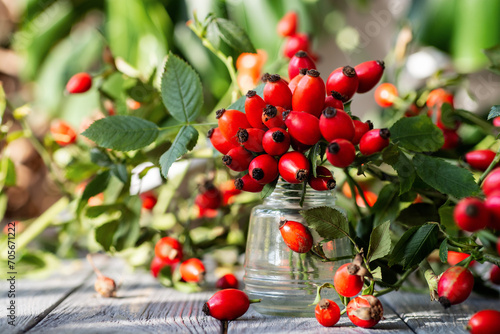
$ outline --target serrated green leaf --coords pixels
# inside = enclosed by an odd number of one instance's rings
[[[233,109],[238,110],[242,112],[245,112],[245,105],[246,97],[245,95],[241,97],[229,106],[227,109]],[[263,96],[263,92],[265,84],[266,83],[262,83],[253,89],[261,98]]]
[[[389,231],[390,225],[390,221],[387,221],[374,228],[371,234],[367,256],[367,261],[372,261],[383,257],[390,253],[391,245],[391,240]]]
[[[391,258],[388,264],[391,266],[396,263],[402,265],[405,270],[419,263],[424,259],[437,247],[438,235],[438,226],[435,224],[427,224],[422,226],[412,228],[403,235],[395,246],[391,254]]]
[[[216,26],[216,30],[222,40],[232,48],[240,52],[256,53],[256,49],[254,47],[245,31],[233,22],[222,18],[216,18],[209,24]]]
[[[321,142],[318,142],[310,149],[308,154],[308,158],[311,163],[311,169],[313,173],[313,177],[317,177],[317,173],[316,173],[318,158],[320,150]]]
[[[500,105],[495,105],[493,106],[492,106],[487,119],[489,120],[498,117],[500,117]]]
[[[165,64],[161,87],[162,100],[169,113],[179,122],[188,123],[195,120],[198,116],[201,110],[203,104],[202,85],[199,77],[192,67],[175,55],[169,53]]]
[[[95,229],[95,238],[98,243],[102,246],[105,251],[109,251],[113,243],[115,233],[118,229],[119,223],[118,221],[112,221],[101,225]]]
[[[96,121],[86,130],[81,134],[93,141],[99,146],[120,151],[128,151],[140,149],[152,143],[157,138],[159,131],[158,127],[152,122],[133,116],[117,115],[100,119]]]
[[[317,231],[320,236],[326,239],[337,239],[349,236],[349,225],[346,217],[341,212],[334,208],[323,206],[301,211],[300,212],[309,227]]]
[[[429,203],[415,203],[402,210],[397,217],[397,221],[407,226],[417,226],[422,225],[429,222],[439,222],[440,218],[438,211],[434,205]]]
[[[65,177],[70,180],[76,182],[80,182],[89,178],[93,176],[100,168],[100,167],[92,163],[77,162],[67,166],[66,169]]]
[[[442,263],[446,263],[447,262],[448,250],[448,244],[447,239],[444,239],[439,248],[439,256],[440,260]]]
[[[168,174],[169,169],[174,162],[180,157],[189,151],[193,149],[196,144],[198,137],[198,133],[196,129],[191,126],[183,126],[177,135],[172,145],[160,158],[160,163],[162,175],[166,178]]]
[[[416,154],[413,159],[413,163],[416,169],[418,176],[426,183],[430,186],[443,193],[459,198],[476,195],[480,190],[471,172],[463,168],[451,164],[439,158],[436,158],[420,154]]]
[[[415,170],[410,160],[403,151],[400,150],[396,145],[392,145],[383,151],[382,155],[384,162],[392,166],[397,173],[400,183],[400,188],[399,195],[403,194],[409,191],[412,186],[416,176]]]
[[[261,192],[261,198],[264,199],[271,195],[274,190],[276,187],[278,180],[279,179],[277,179],[272,182],[265,185],[264,186],[262,191]]]
[[[107,187],[108,186],[111,175],[109,171],[104,171],[96,176],[93,180],[88,183],[81,197],[81,202],[83,202],[87,200],[91,197],[96,195],[104,191]]]
[[[391,134],[391,139],[394,143],[398,143],[400,146],[412,151],[421,152],[433,152],[439,150],[442,146],[444,142],[444,137],[442,131],[435,125],[434,125],[429,117],[424,115],[412,117],[402,118],[393,125],[390,130]]]

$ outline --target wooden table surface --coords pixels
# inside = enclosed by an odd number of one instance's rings
[[[46,280],[18,280],[16,288],[16,326],[7,325],[6,308],[9,302],[6,292],[0,295],[0,333],[177,333],[360,333],[468,333],[464,328],[470,315],[482,309],[500,309],[500,300],[472,296],[465,302],[445,311],[439,303],[429,301],[428,295],[404,293],[391,293],[381,297],[384,308],[385,319],[370,330],[352,326],[346,315],[342,316],[338,324],[332,328],[321,327],[314,318],[291,318],[264,316],[250,309],[246,314],[237,320],[226,323],[217,320],[202,313],[202,305],[215,291],[210,291],[188,294],[161,286],[150,274],[143,271],[130,272],[120,260],[96,259],[104,275],[111,277],[121,284],[116,298],[102,298],[96,294],[93,287],[95,276],[85,261],[66,263],[57,274]],[[6,280],[2,280],[2,292],[8,291]]]

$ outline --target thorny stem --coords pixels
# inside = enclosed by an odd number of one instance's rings
[[[376,297],[386,294],[395,290],[398,290],[409,275],[415,271],[418,267],[419,266],[416,266],[409,269],[401,276],[397,282],[390,287],[376,292],[373,295]]]
[[[500,146],[499,148],[494,159],[490,164],[488,167],[480,177],[478,180],[478,185],[481,186],[484,181],[484,180],[491,171],[491,170],[495,168],[500,161]]]

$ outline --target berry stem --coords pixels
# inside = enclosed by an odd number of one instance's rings
[[[495,132],[495,127],[491,124],[472,113],[465,110],[457,109],[453,111],[459,116],[469,121],[470,121],[478,126],[487,134],[491,134]]]
[[[92,258],[91,254],[89,252],[86,257],[88,262],[89,262],[95,273],[96,273],[97,277],[103,277],[102,273],[100,271],[95,265]]]
[[[263,300],[261,299],[250,299],[249,302],[250,304],[255,303],[259,303]]]
[[[419,266],[415,266],[405,271],[404,273],[395,284],[392,285],[388,288],[378,291],[373,294],[373,296],[378,297],[382,295],[386,294],[395,290],[397,291],[408,277],[409,275],[415,271],[418,267]]]

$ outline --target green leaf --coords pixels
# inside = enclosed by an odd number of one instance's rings
[[[102,246],[105,251],[109,251],[111,246],[112,246],[115,234],[118,229],[119,225],[119,221],[111,221],[101,225],[95,229],[95,238],[98,243]]]
[[[153,97],[156,92],[156,90],[152,85],[145,83],[141,81],[137,81],[136,85],[127,89],[127,94],[134,100],[141,103],[146,103],[151,101]]]
[[[413,157],[413,162],[419,177],[430,186],[443,193],[459,198],[476,195],[480,190],[471,172],[463,168],[451,164],[439,158],[436,158],[420,154],[418,154]]]
[[[439,256],[440,260],[442,263],[446,263],[447,262],[448,250],[448,244],[447,239],[444,239],[441,244],[439,248]]]
[[[242,112],[245,112],[245,105],[246,97],[245,95],[241,97],[229,106],[227,109],[233,109],[238,110]],[[265,84],[266,83],[262,83],[253,89],[261,98],[263,96],[263,92]]]
[[[189,151],[193,149],[196,144],[198,137],[198,133],[194,127],[190,126],[183,126],[177,135],[172,145],[160,158],[160,162],[162,175],[166,178],[168,174],[169,169],[174,162],[180,157]]]
[[[434,125],[429,117],[424,115],[419,116],[403,118],[396,122],[390,129],[392,141],[409,150],[420,152],[433,152],[439,150],[442,146],[444,142],[444,137],[442,131],[435,125]]]
[[[7,158],[6,159],[7,166],[6,173],[4,183],[5,186],[15,186],[17,182],[17,176],[14,163],[11,159]]]
[[[416,174],[415,170],[409,158],[395,145],[389,147],[383,151],[383,161],[392,166],[397,173],[400,183],[400,195],[409,191],[411,188],[414,182]]]
[[[415,203],[402,210],[396,220],[404,225],[411,226],[417,226],[422,225],[429,222],[440,222],[440,217],[436,208],[433,204],[427,203]]]
[[[111,166],[113,163],[111,159],[105,151],[104,153],[101,149],[97,148],[92,148],[90,152],[90,157],[92,162],[98,166],[107,167]]]
[[[163,102],[169,113],[179,122],[188,123],[195,120],[199,114],[203,104],[202,85],[199,77],[192,67],[175,55],[169,53],[165,64],[164,71],[162,76],[161,91]]]
[[[492,106],[487,119],[489,120],[498,117],[500,117],[500,105],[495,105],[493,106]]]
[[[421,226],[412,228],[403,235],[395,246],[391,254],[391,258],[388,264],[391,266],[396,263],[402,265],[403,269],[407,269],[419,263],[424,259],[436,248],[438,239],[438,226],[435,224],[428,224]]]
[[[244,52],[255,53],[257,52],[245,31],[233,22],[222,18],[216,18],[209,24],[215,26],[220,38],[232,48],[240,52]]]
[[[341,212],[334,208],[324,206],[300,211],[300,213],[304,218],[308,226],[317,231],[320,236],[326,239],[337,239],[349,236],[349,225],[346,217]]]
[[[444,205],[440,207],[438,211],[440,219],[440,223],[444,228],[446,231],[448,235],[454,236],[458,236],[459,232],[459,230],[455,222],[453,215],[454,210],[454,206],[448,206]]]
[[[93,176],[100,168],[100,167],[92,163],[77,162],[67,166],[66,169],[65,177],[70,180],[76,182],[80,182],[89,178]]]
[[[81,202],[83,202],[87,200],[91,197],[96,195],[104,191],[107,187],[111,176],[109,171],[106,171],[99,174],[91,181],[86,186],[81,198]]]
[[[388,184],[382,188],[379,194],[376,202],[373,206],[371,212],[375,214],[374,223],[374,228],[387,220],[392,221],[397,217],[399,210],[399,199],[397,195],[397,189],[395,184]]]
[[[265,185],[264,186],[262,191],[261,192],[261,198],[264,199],[269,196],[273,192],[276,187],[278,180],[279,179],[277,179],[272,182]]]
[[[96,121],[86,130],[82,134],[102,147],[120,151],[128,151],[140,149],[154,142],[158,135],[159,131],[158,127],[153,123],[138,117],[132,116],[117,115],[100,119]]]
[[[319,154],[320,156],[321,146],[322,142],[317,142],[309,151],[308,156],[309,160],[311,163],[311,168],[314,177],[317,177],[316,168],[317,168],[318,158]]]
[[[448,103],[443,103],[441,107],[440,122],[446,127],[451,129],[455,128],[456,124],[456,120],[454,112],[454,109],[452,105]]]
[[[127,184],[129,179],[128,172],[126,166],[123,164],[114,164],[110,169],[111,173],[121,181],[122,183]]]
[[[367,261],[372,261],[383,257],[390,253],[391,245],[391,240],[389,230],[391,222],[387,221],[374,228],[371,234],[367,256]]]

